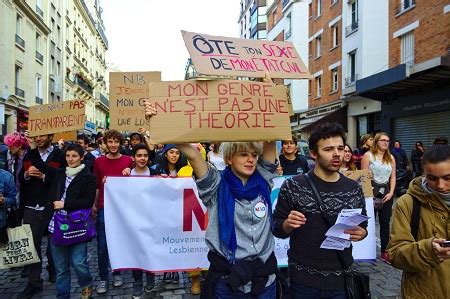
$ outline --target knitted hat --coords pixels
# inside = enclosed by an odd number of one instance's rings
[[[175,144],[166,144],[164,147],[163,151],[162,153],[164,154],[168,151],[173,148],[177,148]]]

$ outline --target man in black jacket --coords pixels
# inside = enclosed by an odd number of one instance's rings
[[[83,164],[85,164],[87,169],[92,173],[93,173],[93,169],[95,158],[95,156],[87,150],[88,145],[90,140],[89,139],[86,135],[82,134],[81,134],[77,136],[77,143],[83,148],[84,152]]]
[[[290,248],[288,252],[289,266],[289,271],[291,282],[291,291],[295,298],[319,298],[323,296],[330,298],[345,298],[345,273],[349,273],[353,262],[351,246],[340,251],[321,248],[321,244],[326,239],[325,234],[329,227],[328,223],[335,224],[338,214],[344,209],[361,209],[361,214],[366,214],[364,197],[361,188],[357,182],[343,176],[339,171],[343,159],[345,140],[345,134],[342,126],[336,123],[325,123],[314,128],[308,141],[311,157],[315,159],[315,168],[307,173],[316,187],[324,204],[319,204],[304,174],[298,175],[286,180],[281,187],[275,211],[273,215],[274,226],[273,232],[276,237],[283,238],[290,237]],[[366,237],[367,233],[366,228],[368,222],[364,222],[362,226],[345,231],[351,241],[359,241]],[[342,265],[337,254],[342,256]]]
[[[18,296],[18,298],[30,298],[35,294],[42,291],[43,282],[41,278],[42,266],[42,258],[41,247],[43,235],[47,232],[48,225],[52,215],[53,209],[49,201],[48,196],[49,185],[45,181],[45,175],[32,165],[30,154],[28,153],[24,156],[23,165],[19,178],[21,183],[20,198],[20,207],[23,211],[23,223],[29,224],[32,232],[34,244],[41,262],[28,265],[28,283],[26,287]],[[58,168],[66,166],[63,152],[57,147],[52,147],[53,134],[41,135],[36,137],[36,143],[42,160],[52,167]],[[49,272],[49,280],[54,281],[55,275],[53,260],[48,245],[47,250],[48,265],[47,269]]]

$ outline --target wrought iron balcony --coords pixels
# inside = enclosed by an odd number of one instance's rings
[[[345,87],[349,87],[355,85],[356,81],[358,78],[358,74],[353,74],[349,77],[345,78]]]
[[[349,25],[345,27],[345,35],[348,36],[357,30],[359,26],[358,21],[357,19],[356,21],[354,21]]]
[[[101,103],[102,103],[107,107],[109,107],[109,102],[108,98],[104,96],[104,95],[100,93],[100,95],[99,99]]]
[[[25,97],[25,93],[24,90],[21,89],[17,87],[15,87],[15,95],[20,97],[23,98]]]
[[[96,27],[99,34],[104,43],[105,43],[107,49],[108,47],[108,40],[100,24],[98,24],[98,22]]]
[[[42,105],[43,103],[43,99],[37,96],[36,95],[35,102],[37,104]]]
[[[74,81],[74,83],[79,85],[84,90],[92,95],[93,91],[93,88],[82,78],[78,75],[76,75]]]
[[[42,54],[40,52],[36,51],[36,59],[40,61],[42,64],[44,59],[44,58]]]
[[[17,33],[15,36],[15,40],[16,44],[20,45],[23,48],[25,48],[25,42]]]

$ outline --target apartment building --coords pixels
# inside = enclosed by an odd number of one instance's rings
[[[342,80],[342,5],[341,1],[335,0],[312,0],[309,4],[308,12],[309,10],[308,54],[308,66],[313,78],[309,83],[308,106],[308,110],[300,115],[300,126],[303,138],[307,137],[313,126],[319,122],[330,121],[336,121],[346,125],[346,112],[343,101],[341,100],[342,90],[341,84]]]
[[[41,1],[7,0],[0,2],[0,18],[4,25],[0,26],[0,70],[0,122],[2,135],[17,130],[22,130],[27,127],[28,111],[29,106],[43,103],[43,98],[46,98],[48,82],[48,53],[47,46],[51,30],[45,21],[48,14],[47,8],[42,5]]]
[[[5,0],[0,3],[0,17],[4,23],[11,26],[0,26],[0,57],[0,70],[0,122],[2,135],[27,128],[29,106],[51,103],[78,98],[86,100],[88,104],[86,123],[87,133],[94,134],[97,130],[105,128],[109,105],[104,78],[106,70],[105,55],[108,45],[101,16],[101,9],[97,0],[45,0]]]
[[[241,0],[240,7],[240,15],[238,20],[240,31],[240,37],[247,39],[267,39],[267,19],[266,10],[267,12],[266,0]]]
[[[449,51],[450,47],[449,22],[450,3],[438,0],[390,0],[388,8],[389,18],[389,30],[388,34],[389,52],[388,69],[356,81],[356,93],[360,96],[376,100],[381,104],[380,121],[380,129],[387,132],[391,135],[391,140],[400,140],[405,151],[410,152],[416,141],[422,141],[426,147],[430,145],[437,136],[449,136],[450,130],[450,101],[448,97],[450,93],[450,62]]]
[[[277,41],[291,41],[305,64],[308,62],[308,6],[310,0],[272,0],[267,2],[267,39]],[[291,98],[292,108],[294,113],[291,117],[291,128],[294,133],[299,132],[299,117],[300,113],[308,109],[308,80],[296,80],[287,79],[279,81],[280,84],[284,84],[289,89]]]

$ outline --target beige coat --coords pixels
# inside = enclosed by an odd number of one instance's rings
[[[402,285],[402,294],[403,298],[450,298],[450,260],[442,261],[439,260],[433,250],[431,242],[432,238],[441,238],[450,240],[450,210],[443,200],[436,194],[431,194],[423,190],[421,183],[421,176],[412,181],[406,194],[399,198],[394,210],[390,239],[387,252],[388,251],[393,267],[403,270]],[[410,222],[412,213],[413,201],[411,195],[413,195],[421,202],[420,221],[417,242],[413,238],[410,228]]]

